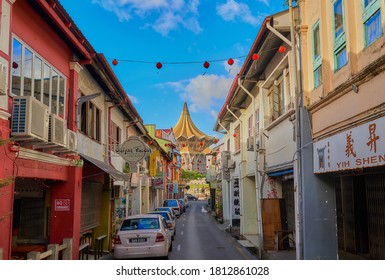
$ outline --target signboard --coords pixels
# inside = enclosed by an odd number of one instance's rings
[[[116,153],[117,153],[124,159],[129,163],[130,168],[131,172],[137,172],[137,163],[142,160],[146,157],[150,155],[152,151],[150,147],[148,147],[146,143],[142,141],[140,137],[135,136],[131,136],[124,142],[123,142],[121,146],[116,149]]]
[[[55,211],[70,211],[70,199],[55,199],[55,205],[54,207]]]
[[[179,190],[178,189],[178,184],[179,183],[175,182],[173,184],[173,192],[174,194],[178,194]]]
[[[240,217],[240,196],[239,179],[237,178],[235,178],[231,187],[232,201],[232,218],[235,219],[239,219]]]
[[[337,134],[322,140],[318,141],[313,144],[313,165],[314,173],[322,173],[347,170],[385,165],[385,117],[383,117]]]
[[[154,187],[156,189],[163,189],[163,178],[153,178],[152,180],[151,178],[151,183],[152,187]]]

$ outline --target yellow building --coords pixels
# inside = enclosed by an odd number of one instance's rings
[[[302,68],[304,113],[301,120],[303,129],[302,141],[303,219],[303,255],[305,259],[325,258],[330,259],[343,258],[385,259],[385,117],[385,95],[383,91],[385,80],[385,38],[384,34],[385,10],[384,1],[375,0],[355,1],[342,0],[326,1],[307,1],[300,1],[301,21],[299,32],[302,54]]]

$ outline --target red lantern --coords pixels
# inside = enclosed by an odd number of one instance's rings
[[[206,69],[209,68],[210,64],[209,62],[205,61],[203,65]]]
[[[219,140],[218,139],[214,139],[213,143],[214,141],[214,143],[218,143]]]
[[[234,60],[231,58],[229,58],[227,62],[230,66],[234,64]]]
[[[235,133],[234,132],[233,137],[236,137],[238,135]]]
[[[278,50],[280,53],[284,53],[286,51],[286,47],[282,46],[280,46]]]
[[[185,147],[187,145],[184,143],[182,143],[182,147]]]
[[[157,69],[161,69],[162,68],[162,64],[163,63],[160,62],[156,63],[156,67]]]
[[[154,143],[152,141],[147,141],[149,142],[146,144],[151,145]]]
[[[210,162],[210,159],[207,160]]]
[[[17,69],[19,66],[17,62],[12,62],[12,67],[13,69]]]
[[[259,55],[255,53],[252,55],[252,60],[255,61],[259,59]]]
[[[203,146],[203,142],[200,142],[199,145],[202,146]]]
[[[118,65],[118,60],[117,59],[113,59],[112,63],[114,66]]]

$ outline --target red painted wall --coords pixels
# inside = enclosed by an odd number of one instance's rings
[[[78,259],[79,252],[80,230],[81,195],[82,193],[82,167],[68,167],[68,181],[62,183],[52,188],[50,231],[50,243],[57,244],[62,244],[64,238],[73,238],[72,259]],[[69,211],[55,211],[55,199],[70,199],[70,207]]]
[[[12,237],[12,216],[13,204],[14,184],[12,183],[6,186],[0,186],[0,246],[3,250],[3,259],[9,259],[10,257]],[[9,150],[9,144],[0,145],[0,179],[4,179],[9,178],[13,176],[13,162],[15,158],[15,153]],[[9,121],[0,119],[0,139],[9,139]]]
[[[72,61],[72,51],[64,40],[59,37],[55,32],[32,8],[27,1],[20,0],[15,2],[13,6],[13,10],[11,32],[34,50],[39,55],[57,69],[68,78],[70,74],[69,66],[69,62]]]

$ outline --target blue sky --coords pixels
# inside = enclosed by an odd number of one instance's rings
[[[281,0],[129,0],[59,0],[97,52],[104,54],[143,120],[145,124],[155,124],[160,129],[173,127],[179,118],[184,100],[188,104],[191,116],[195,124],[206,134],[219,137],[213,130],[217,115],[223,104],[235,75],[239,70],[259,30],[263,19],[267,16],[286,9]],[[230,67],[227,62],[228,58],[233,58],[236,62]],[[161,62],[163,66],[159,71],[156,67],[156,62]],[[111,65],[113,58],[118,60],[118,66]],[[211,64],[206,70],[203,64],[206,60]]]

